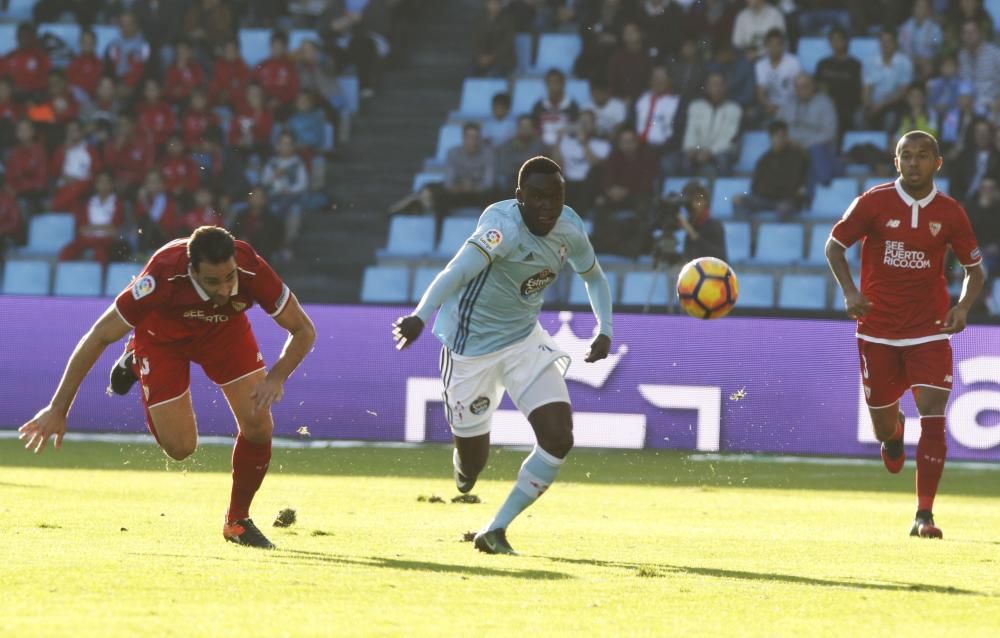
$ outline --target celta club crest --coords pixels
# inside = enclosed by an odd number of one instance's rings
[[[936,237],[942,228],[942,224],[939,222],[929,222],[929,229],[932,235]]]
[[[582,361],[589,349],[592,341],[597,335],[597,326],[595,325],[593,335],[589,338],[578,338],[569,324],[574,316],[572,311],[561,311],[558,316],[560,323],[560,328],[551,336],[561,351],[568,353],[578,365],[571,365],[565,375],[567,379],[579,382],[595,388],[601,388],[628,351],[628,345],[622,344],[616,352],[609,352],[608,357],[602,360],[591,363],[583,363]]]

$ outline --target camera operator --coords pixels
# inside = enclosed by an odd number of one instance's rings
[[[723,224],[710,216],[709,193],[703,185],[696,181],[691,181],[683,189],[684,205],[688,213],[688,218],[679,215],[680,222],[686,233],[683,257],[685,262],[702,257],[715,257],[726,262],[727,256],[725,234]]]

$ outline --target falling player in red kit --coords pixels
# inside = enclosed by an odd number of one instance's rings
[[[825,249],[829,264],[844,293],[847,314],[858,321],[857,335],[863,386],[884,464],[890,473],[900,473],[905,461],[903,434],[905,419],[899,409],[899,398],[911,388],[920,415],[921,433],[916,452],[917,511],[910,535],[940,539],[943,533],[934,523],[932,508],[946,458],[945,411],[952,385],[952,353],[949,338],[965,328],[967,313],[984,286],[985,275],[980,252],[966,213],[958,202],[936,190],[933,177],[943,164],[936,139],[923,131],[906,132],[897,144],[895,162],[899,177],[896,181],[874,187],[856,199],[833,229]],[[951,307],[944,270],[945,257],[949,247],[966,270],[960,300]],[[855,286],[845,255],[845,249],[861,239],[861,290]]]
[[[238,432],[232,458],[233,480],[230,504],[223,529],[225,540],[264,549],[274,547],[249,518],[249,506],[267,471],[271,455],[272,419],[269,406],[282,398],[284,382],[312,348],[316,336],[313,324],[289,289],[255,250],[220,227],[202,226],[188,238],[171,241],[154,254],[140,275],[117,298],[76,346],[51,402],[20,429],[20,439],[27,439],[26,447],[40,453],[52,435],[58,449],[66,430],[67,415],[80,385],[104,349],[134,330],[125,352],[111,371],[111,390],[125,395],[136,381],[140,381],[148,428],[168,456],[179,461],[193,453],[197,444],[197,430],[189,388],[190,362],[200,363],[207,376],[221,387],[237,421]],[[289,333],[282,355],[268,372],[245,313],[255,302]]]

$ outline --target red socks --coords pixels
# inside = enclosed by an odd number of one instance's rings
[[[934,500],[942,474],[947,450],[945,435],[945,416],[940,416],[921,417],[921,434],[916,453],[916,488],[918,500],[917,510],[932,511]]]
[[[249,507],[266,474],[271,456],[271,440],[264,443],[254,443],[245,438],[241,432],[237,437],[232,456],[233,480],[230,505],[227,515],[227,522],[231,523],[237,520],[249,517]]]

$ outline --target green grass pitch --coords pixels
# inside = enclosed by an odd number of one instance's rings
[[[437,445],[413,449],[276,449],[270,473],[254,505],[253,516],[280,549],[262,553],[223,542],[221,524],[230,486],[228,448],[205,445],[186,463],[170,463],[154,446],[75,442],[69,437],[61,451],[32,456],[11,439],[0,442],[0,636],[484,636],[962,636],[1000,636],[1000,471],[947,467],[936,511],[944,541],[913,539],[907,535],[914,507],[912,461],[901,476],[889,476],[881,467],[696,460],[684,453],[575,451],[554,487],[510,528],[509,538],[521,557],[479,555],[461,535],[486,523],[507,493],[525,452],[497,449],[476,490],[483,504],[453,504],[449,449]],[[284,506],[298,509],[298,523],[287,530],[270,527],[274,516]],[[438,494],[445,504],[417,500]]]

